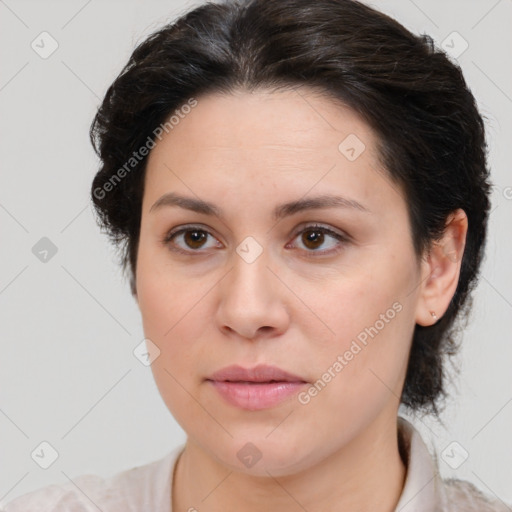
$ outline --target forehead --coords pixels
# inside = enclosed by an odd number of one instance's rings
[[[397,190],[386,178],[377,153],[377,137],[371,128],[351,109],[312,89],[301,88],[276,91],[260,90],[254,92],[238,91],[232,94],[213,94],[197,97],[197,104],[165,133],[150,154],[147,169],[145,193],[154,201],[157,195],[176,188],[203,197],[254,197],[257,189],[266,194],[288,195],[294,200],[315,186],[315,193],[348,192],[362,204],[372,196],[380,195],[381,203],[385,198],[385,186],[392,187],[390,201],[396,201]],[[373,203],[380,198],[372,197]]]
[[[149,155],[148,168],[157,167],[163,163],[178,162],[183,165],[205,165],[207,160],[208,169],[203,169],[204,174],[211,168],[234,166],[248,170],[253,168],[261,172],[266,168],[289,166],[291,170],[313,165],[322,168],[331,166],[340,161],[343,166],[357,168],[356,160],[360,155],[366,166],[379,167],[376,136],[369,126],[351,109],[315,90],[302,88],[273,91],[264,89],[251,92],[238,90],[230,94],[210,94],[197,98],[195,106],[186,113],[172,116],[173,124],[168,126]]]
[[[185,115],[181,115],[179,121],[164,135],[163,139],[179,138],[180,145],[202,147],[213,145],[220,148],[224,145],[231,150],[240,147],[248,149],[264,146],[290,146],[294,151],[304,149],[334,148],[338,152],[338,144],[350,134],[358,135],[370,151],[374,151],[376,136],[371,129],[353,110],[316,89],[302,87],[293,89],[282,89],[275,91],[267,89],[259,89],[252,92],[241,90],[228,94],[213,93],[197,98],[197,104]]]

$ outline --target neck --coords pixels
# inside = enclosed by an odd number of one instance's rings
[[[195,443],[189,439],[177,463],[173,483],[173,511],[225,512],[225,510],[243,510],[247,512],[258,512],[263,509],[284,512],[305,510],[319,512],[350,510],[359,511],[390,512],[394,511],[404,485],[406,470],[399,452],[396,417],[394,422],[388,420],[385,426],[380,422],[374,422],[347,446],[342,447],[318,464],[302,472],[277,478],[256,476],[232,471],[214,460]]]

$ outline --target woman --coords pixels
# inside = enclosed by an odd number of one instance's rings
[[[51,486],[19,498],[6,507],[8,512],[46,507],[52,510],[166,511],[271,510],[380,510],[384,511],[509,510],[502,501],[488,497],[466,481],[441,479],[435,462],[414,427],[397,414],[400,403],[415,411],[438,413],[444,396],[445,356],[453,352],[456,320],[467,313],[467,301],[477,278],[485,244],[490,202],[483,123],[460,71],[426,36],[417,38],[391,18],[352,0],[254,0],[202,5],[149,37],[135,50],[124,70],[110,87],[91,127],[91,137],[102,163],[90,190],[100,223],[123,248],[123,264],[130,273],[132,292],[140,308],[147,344],[146,356],[165,404],[187,434],[187,442],[162,459],[106,479],[85,475],[69,485]]]

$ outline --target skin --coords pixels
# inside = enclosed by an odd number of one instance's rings
[[[151,368],[164,403],[187,434],[187,443],[175,470],[172,505],[174,511],[279,510],[283,511],[394,510],[403,487],[406,469],[398,453],[397,414],[415,324],[428,325],[444,314],[457,286],[467,227],[466,214],[458,209],[448,220],[444,238],[420,259],[414,254],[405,199],[400,189],[388,179],[376,153],[376,135],[354,111],[306,88],[200,96],[193,110],[159,141],[150,153],[146,172],[136,279],[137,295],[145,334],[161,351]],[[367,326],[372,326],[397,302],[402,309],[305,405],[296,396],[262,411],[245,411],[227,403],[205,379],[215,371],[234,363],[250,368],[260,363],[273,364],[314,384]],[[339,207],[300,211],[276,222],[270,214],[277,204],[324,194],[335,194],[358,201],[370,211]],[[224,212],[221,218],[172,206],[150,209],[168,191],[214,203]],[[327,234],[315,242],[308,242],[305,226],[315,223],[350,237],[345,243]],[[166,243],[161,241],[171,229],[190,224],[208,233],[203,241],[181,235]],[[364,151],[352,162],[337,147],[351,133],[366,145]],[[235,249],[249,236],[256,240],[263,252],[250,264]],[[252,467],[245,467],[236,454],[248,442],[256,446],[262,458]],[[171,250],[180,247],[186,254]]]

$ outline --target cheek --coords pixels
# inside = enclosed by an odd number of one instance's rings
[[[409,349],[414,327],[414,294],[409,294],[415,270],[410,265],[390,258],[373,266],[371,272],[360,272],[351,277],[330,281],[328,287],[322,287],[321,294],[317,287],[311,286],[307,300],[312,304],[316,304],[318,315],[332,332],[314,345],[316,354],[312,361],[313,374],[321,380],[319,387],[326,383],[329,390],[324,396],[335,401],[355,401],[376,393],[382,396],[399,391],[407,362]],[[318,326],[303,322],[303,326],[310,340],[315,340],[314,332]],[[392,265],[402,265],[399,273],[397,268]]]
[[[184,272],[182,268],[173,268],[172,262],[160,251],[141,245],[139,249],[137,272],[137,282],[138,304],[141,314],[145,336],[158,346],[160,353],[157,366],[164,367],[173,372],[183,371],[192,366],[200,348],[200,341],[205,338],[204,329],[212,323],[207,321],[212,315],[210,298],[219,279],[218,275],[214,274],[197,277]]]
[[[209,287],[192,285],[188,282],[155,275],[141,273],[138,282],[139,303],[145,335],[153,341],[159,348],[161,352],[161,359],[167,364],[175,365],[177,360],[184,365],[194,351],[194,340],[200,339],[201,322],[194,322],[194,318],[201,318],[206,314],[203,309],[206,302],[202,301]]]
[[[195,395],[195,379],[199,379],[197,372],[197,361],[201,359],[200,346],[194,341],[202,339],[200,322],[194,322],[192,318],[203,317],[201,298],[206,290],[202,294],[194,287],[189,286],[175,277],[160,276],[142,265],[137,277],[138,283],[139,306],[141,313],[145,337],[150,339],[160,350],[159,356],[150,365],[156,385],[165,404],[178,423],[184,428],[191,423],[203,424],[204,420],[204,412],[195,399],[189,394]]]
[[[404,301],[409,300],[406,289],[411,284],[407,277],[391,279],[387,276],[396,274],[396,270],[392,273],[386,268],[379,269],[374,267],[370,271],[363,269],[358,269],[347,275],[334,276],[320,284],[317,282],[301,283],[301,297],[306,304],[311,306],[316,315],[331,332],[324,339],[326,344],[338,343],[337,348],[342,348],[353,339],[358,338],[363,343],[376,329],[379,334],[391,331],[394,324],[404,316]],[[307,318],[303,318],[303,327],[307,330],[318,330],[318,323],[314,321],[306,322]]]
[[[192,281],[182,274],[179,270],[172,268],[171,259],[166,257],[165,252],[158,248],[154,248],[150,241],[141,236],[138,255],[136,282],[139,308],[141,312],[145,332],[148,337],[154,336],[155,340],[163,343],[172,337],[173,333],[180,324],[189,320],[187,316],[199,300],[201,294],[201,290],[196,281]]]
[[[395,295],[388,293],[378,293],[374,290],[372,294],[366,293],[337,296],[345,308],[335,308],[328,320],[336,333],[332,341],[326,341],[314,348],[315,352],[309,354],[310,367],[315,378],[312,386],[299,398],[301,419],[307,418],[318,437],[337,439],[342,445],[382,413],[398,408],[402,385],[406,370],[413,325],[409,319],[412,311],[401,301],[395,301]]]

